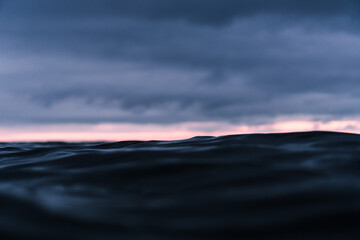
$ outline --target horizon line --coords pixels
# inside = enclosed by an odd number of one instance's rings
[[[68,124],[22,125],[0,126],[0,142],[4,143],[19,142],[106,142],[129,141],[139,141],[160,140],[164,141],[175,140],[183,140],[198,136],[211,136],[216,137],[230,135],[255,134],[269,134],[284,133],[307,132],[321,131],[322,132],[336,132],[352,134],[360,134],[360,121],[352,120],[328,121],[328,122],[305,120],[291,120],[289,121],[279,121],[274,123],[268,124],[249,125],[243,124],[233,124],[222,122],[189,122],[165,125],[159,124],[142,124],[120,123],[82,124]]]

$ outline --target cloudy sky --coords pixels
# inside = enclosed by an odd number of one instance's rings
[[[0,0],[0,141],[21,140],[43,140],[150,139],[172,139],[204,134],[215,135],[232,133],[313,130],[317,129],[360,132],[360,1],[353,0],[130,0]]]

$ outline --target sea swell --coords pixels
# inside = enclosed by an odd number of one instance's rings
[[[100,142],[84,143],[0,143],[0,239],[178,239],[360,239],[360,135],[330,132],[304,132],[302,133],[236,135],[217,137],[199,137],[178,141],[127,141],[111,143]]]

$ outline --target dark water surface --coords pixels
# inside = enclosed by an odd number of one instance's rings
[[[112,143],[0,143],[0,239],[146,239],[340,239],[360,239],[360,135],[324,132],[306,132],[302,133],[237,135],[218,137],[199,137],[181,141],[131,141]]]

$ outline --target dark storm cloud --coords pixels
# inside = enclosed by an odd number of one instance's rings
[[[355,106],[359,103],[360,55],[360,39],[358,31],[359,10],[360,2],[354,1],[186,1],[137,0],[133,1],[77,1],[14,0],[5,2],[0,20],[3,24],[0,31],[0,65],[1,102],[0,110],[5,113],[2,122],[18,120],[37,122],[152,122],[163,123],[187,121],[207,121],[216,120],[253,122],[260,118],[266,120],[283,115],[301,114],[339,116],[350,116],[357,114]]]
[[[273,14],[302,16],[306,15],[315,17],[339,15],[359,15],[360,3],[356,0],[347,0],[343,1],[335,0],[305,0],[301,1],[295,0],[225,0],[184,0],[180,1],[158,0],[84,0],[73,1],[69,0],[59,1],[32,0],[31,4],[26,4],[24,0],[24,5],[18,9],[23,13],[41,13],[48,17],[58,17],[62,18],[71,16],[76,17],[103,16],[107,17],[116,16],[122,16],[151,19],[183,19],[188,21],[197,23],[221,25],[229,22],[237,17],[244,17],[262,14]]]

